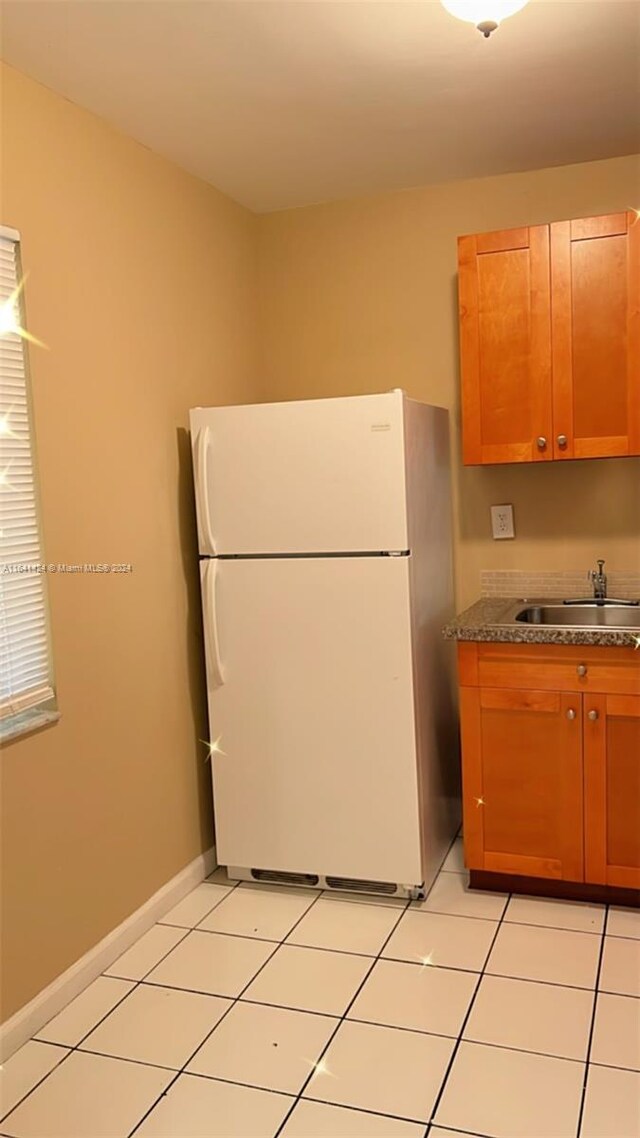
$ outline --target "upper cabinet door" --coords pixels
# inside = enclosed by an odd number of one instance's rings
[[[551,241],[554,435],[553,456],[558,459],[620,456],[640,453],[640,222],[634,212],[551,224]]]
[[[552,421],[549,226],[539,226],[459,238],[459,291],[462,383],[463,456],[464,464],[499,463],[547,460],[553,457]]]

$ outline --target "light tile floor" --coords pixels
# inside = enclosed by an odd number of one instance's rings
[[[4,1065],[0,1087],[0,1136],[11,1138],[319,1138],[640,1138],[640,913],[611,907],[469,892],[458,839],[426,901],[419,903],[231,883],[220,869],[181,902]]]

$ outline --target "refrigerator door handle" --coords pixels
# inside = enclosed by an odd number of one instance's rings
[[[208,488],[208,462],[209,440],[209,427],[205,425],[199,431],[196,437],[195,455],[196,479],[196,511],[199,524],[200,540],[203,552],[215,555],[216,551],[214,538],[211,529],[211,523]]]
[[[209,680],[209,690],[214,691],[225,683],[224,673],[220,655],[217,622],[216,599],[216,585],[218,569],[218,563],[214,560],[207,560],[203,566],[203,607],[207,672]]]

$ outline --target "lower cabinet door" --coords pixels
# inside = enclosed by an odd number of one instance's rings
[[[585,878],[588,882],[640,889],[640,696],[584,695],[585,815]]]
[[[584,881],[583,820],[582,695],[544,691],[525,691],[467,687],[461,689],[465,862],[470,868],[536,877]]]

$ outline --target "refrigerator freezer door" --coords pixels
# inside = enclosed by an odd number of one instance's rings
[[[378,395],[194,410],[190,412],[200,550],[201,554],[261,554],[393,551],[408,549],[403,428],[403,394],[399,391]]]
[[[417,884],[422,881],[414,723],[409,593],[409,557],[236,560],[219,562],[216,585],[217,637],[206,628],[207,653],[215,647],[218,661],[208,668],[210,732],[222,752],[212,755],[217,856],[221,863],[235,866]]]

